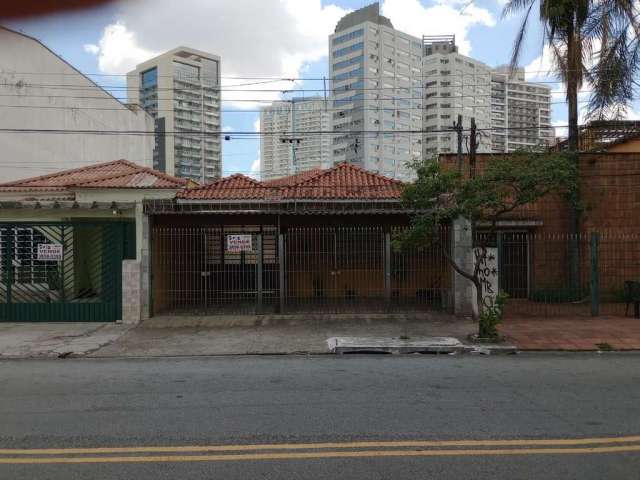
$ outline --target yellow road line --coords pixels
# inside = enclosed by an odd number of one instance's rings
[[[475,440],[429,441],[414,440],[404,441],[371,441],[349,442],[314,443],[264,444],[192,446],[142,446],[120,447],[74,448],[48,449],[0,449],[0,455],[52,455],[85,454],[138,453],[182,453],[242,451],[285,450],[342,449],[368,448],[455,447],[519,446],[562,446],[599,445],[640,442],[640,436],[561,439],[521,439]]]
[[[421,457],[471,456],[557,455],[640,452],[640,445],[621,446],[564,448],[532,448],[506,449],[432,450],[418,451],[414,450],[342,451],[271,453],[212,455],[145,456],[101,457],[51,457],[29,458],[22,457],[8,458],[0,458],[0,464],[74,464],[97,463],[144,463],[177,462],[217,462],[240,461],[285,460],[341,458]]]

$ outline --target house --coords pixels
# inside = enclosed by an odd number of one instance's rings
[[[0,95],[2,99],[0,107],[0,149],[2,156],[0,167],[0,182],[57,172],[73,168],[110,161],[116,158],[125,158],[142,166],[152,167],[154,141],[154,119],[140,107],[127,105],[83,74],[37,39],[19,32],[0,26]]]
[[[640,279],[640,159],[640,152],[613,152],[607,151],[580,152],[577,158],[580,196],[577,228],[572,228],[573,215],[567,198],[559,195],[549,195],[532,204],[515,210],[498,222],[498,231],[490,240],[489,245],[496,250],[499,268],[499,288],[510,294],[509,307],[520,315],[534,314],[551,315],[563,314],[578,315],[591,315],[593,302],[602,304],[600,311],[610,314],[625,314],[624,287],[626,281]],[[613,150],[633,143],[634,134],[628,132],[616,141],[608,142]],[[501,155],[477,154],[477,168],[481,171],[486,163]],[[441,155],[438,161],[455,169],[458,161],[455,155]]]
[[[180,191],[175,200],[149,200],[144,203],[151,225],[152,313],[157,314],[280,313],[326,313],[422,311],[426,309],[452,309],[453,298],[451,273],[439,247],[402,253],[391,247],[393,237],[409,224],[410,216],[402,202],[403,183],[347,163],[342,163],[328,169],[318,169],[275,180],[263,182],[241,175],[233,175],[206,185]],[[443,228],[443,247],[448,248],[449,230]]]
[[[149,277],[139,270],[148,251],[143,241],[147,224],[143,211],[143,201],[148,198],[171,199],[187,182],[125,160],[118,160],[0,184],[0,321],[139,321],[146,307],[140,292]]]

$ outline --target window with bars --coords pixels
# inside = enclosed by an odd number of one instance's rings
[[[3,283],[7,283],[7,265],[10,259],[14,283],[33,284],[46,284],[53,275],[57,275],[58,263],[38,260],[38,244],[52,243],[44,235],[33,228],[13,227],[11,228],[0,228],[0,277]],[[11,252],[6,251],[11,247]]]

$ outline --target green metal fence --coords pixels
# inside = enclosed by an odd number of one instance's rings
[[[629,285],[640,284],[640,234],[634,233],[591,232],[577,235],[508,231],[495,234],[489,243],[489,247],[496,248],[499,274],[498,278],[499,288],[510,296],[506,307],[507,316],[535,316],[539,317],[612,315],[616,316],[633,315],[639,298],[631,294]]]
[[[114,321],[122,317],[122,261],[125,251],[127,226],[123,223],[90,223],[70,222],[66,223],[0,223],[0,321],[25,322],[57,322],[64,321],[103,322]]]

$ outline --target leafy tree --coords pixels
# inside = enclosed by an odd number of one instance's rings
[[[484,314],[490,313],[491,305],[486,304],[482,291],[480,265],[488,259],[486,241],[476,245],[476,263],[470,271],[467,266],[458,264],[451,254],[441,235],[441,227],[460,217],[467,219],[470,223],[473,235],[482,223],[483,230],[490,234],[495,233],[498,220],[521,207],[532,204],[546,195],[554,193],[566,195],[571,199],[571,194],[576,188],[576,166],[571,156],[564,153],[539,153],[519,152],[513,154],[493,157],[472,177],[464,175],[456,168],[446,168],[435,160],[419,162],[414,167],[417,173],[417,181],[406,186],[404,193],[404,204],[414,212],[410,228],[395,240],[395,248],[428,247],[433,246],[440,247],[446,260],[457,273],[472,282],[476,289],[477,312],[474,312],[474,319],[479,321],[479,337],[496,331],[488,323],[492,320]],[[476,238],[488,237],[484,235]]]
[[[518,64],[528,25],[535,5],[539,4],[539,19],[542,24],[545,44],[550,48],[555,69],[566,87],[566,95],[568,106],[569,150],[578,151],[578,93],[585,80],[592,86],[592,93],[588,110],[588,117],[603,119],[610,117],[620,118],[633,99],[637,85],[636,75],[640,70],[640,20],[637,0],[508,0],[503,10],[503,17],[524,11],[524,17],[515,41],[511,62],[512,68]]]

